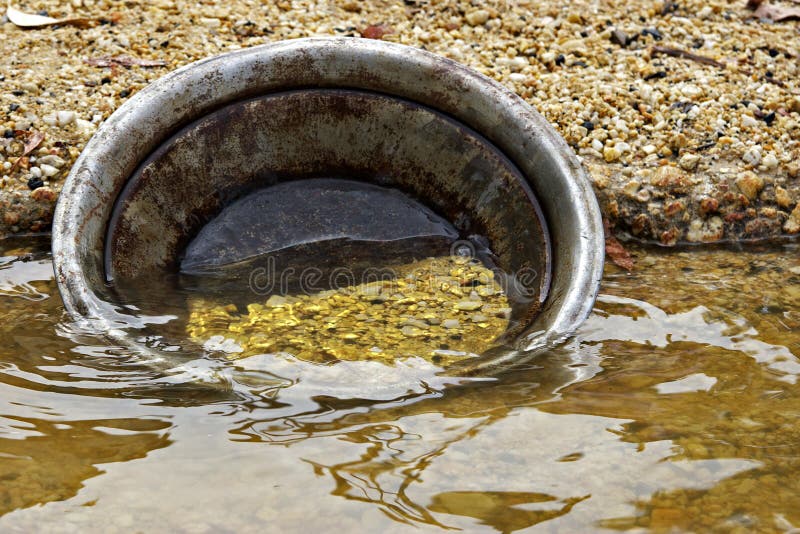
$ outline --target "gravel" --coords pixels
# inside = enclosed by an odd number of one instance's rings
[[[380,27],[382,39],[424,48],[466,64],[508,86],[544,114],[574,148],[591,174],[603,211],[619,234],[668,245],[686,241],[748,240],[800,233],[800,34],[796,20],[777,23],[751,18],[744,2],[684,0],[680,1],[480,2],[444,0],[338,2],[281,0],[263,5],[239,0],[195,2],[155,0],[132,10],[122,1],[74,0],[68,3],[47,0],[15,3],[29,14],[44,10],[54,17],[86,17],[95,20],[95,27],[56,26],[27,30],[0,21],[0,91],[3,101],[0,110],[0,234],[47,230],[56,196],[72,164],[93,132],[125,99],[170,70],[207,56],[278,40],[318,35],[359,36],[364,29]],[[42,130],[47,138],[30,156],[56,158],[64,164],[23,162],[11,173],[12,164],[22,153],[25,136],[20,130]],[[164,66],[89,65],[86,60],[109,56],[166,62]],[[43,186],[31,192],[27,183],[36,178],[35,166],[41,170]]]

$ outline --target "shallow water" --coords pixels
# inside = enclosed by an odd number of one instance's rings
[[[784,531],[800,528],[800,262],[797,244],[765,250],[668,252],[635,250],[640,264],[632,276],[609,265],[596,309],[573,341],[563,350],[539,358],[533,364],[496,377],[460,379],[439,375],[431,362],[410,359],[391,367],[373,361],[320,365],[278,356],[256,356],[230,363],[198,354],[155,361],[78,330],[64,315],[52,276],[46,240],[0,243],[0,531],[207,532],[320,531],[342,530],[387,532],[463,530],[569,532],[608,529]]]

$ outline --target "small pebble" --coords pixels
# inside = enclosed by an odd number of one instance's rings
[[[27,185],[30,190],[34,190],[38,188],[43,187],[44,183],[41,179],[36,177],[33,177],[28,180]]]
[[[754,166],[759,164],[762,157],[761,148],[760,146],[756,146],[749,149],[742,155],[742,159],[747,163]]]
[[[38,163],[43,164],[52,165],[53,167],[60,168],[66,164],[65,160],[60,157],[56,155],[46,155],[38,158]]]
[[[684,155],[680,158],[679,165],[683,170],[691,171],[696,169],[701,158],[699,155],[690,153]]]
[[[42,163],[39,166],[43,175],[48,178],[56,175],[59,171],[59,169],[53,166],[47,164]]]
[[[764,182],[761,177],[750,171],[746,171],[739,174],[736,180],[736,184],[738,188],[748,199],[753,200],[764,187]]]
[[[271,307],[285,307],[288,303],[286,297],[279,295],[271,295],[266,302],[266,306]]]
[[[759,124],[757,120],[753,117],[749,115],[744,115],[741,120],[742,126],[747,127],[757,127]]]
[[[463,311],[474,311],[479,309],[482,307],[482,303],[479,301],[461,301],[455,304],[455,309]]]
[[[603,156],[606,162],[611,163],[616,161],[622,156],[622,152],[615,146],[606,146],[603,151]]]
[[[219,18],[201,17],[199,21],[204,26],[208,28],[219,28],[221,25],[221,21]]]
[[[770,152],[762,158],[762,163],[767,169],[771,170],[777,168],[779,164],[778,160],[774,153]]]
[[[654,40],[659,41],[663,39],[663,37],[660,31],[655,28],[647,28],[641,31],[642,35],[647,36],[651,36]]]
[[[610,39],[611,42],[618,45],[622,47],[627,47],[629,43],[629,38],[627,34],[621,30],[616,29],[611,32]]]
[[[472,26],[476,26],[485,24],[489,19],[490,13],[486,10],[482,9],[478,9],[469,12],[464,16],[468,24]]]
[[[56,113],[56,118],[58,126],[63,127],[68,125],[74,122],[76,118],[76,115],[74,111],[63,110]]]

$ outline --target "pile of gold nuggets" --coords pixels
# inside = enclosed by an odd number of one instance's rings
[[[203,299],[191,300],[187,332],[193,341],[207,346],[222,345],[229,358],[233,359],[268,353],[286,353],[303,360],[322,363],[343,360],[374,360],[387,362],[409,357],[421,357],[442,365],[478,355],[493,345],[494,340],[507,329],[511,312],[507,298],[493,272],[476,260],[457,256],[447,256],[427,259],[391,268],[392,277],[306,295],[288,296],[272,295],[265,302],[248,304],[244,313],[234,304],[223,305]]]

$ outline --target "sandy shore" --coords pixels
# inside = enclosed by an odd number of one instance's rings
[[[56,197],[73,162],[98,126],[128,97],[168,71],[207,56],[277,40],[318,35],[369,36],[420,47],[469,65],[514,90],[550,120],[579,154],[590,173],[604,212],[619,233],[664,244],[777,237],[800,233],[800,22],[753,18],[745,2],[695,1],[472,2],[448,0],[284,1],[262,3],[234,0],[222,2],[50,0],[17,2],[13,5],[24,12],[91,19],[90,27],[60,25],[24,30],[4,18],[0,21],[0,234],[47,231]],[[23,159],[24,145],[36,143],[39,131],[45,138]]]

